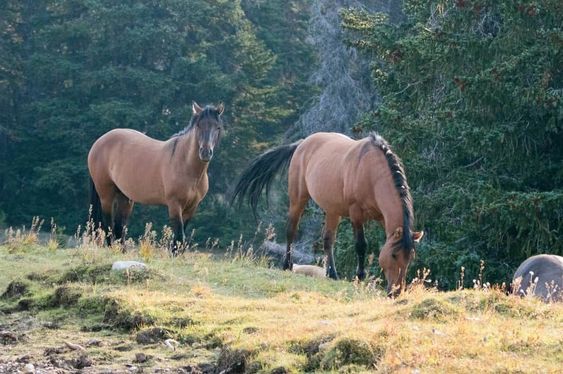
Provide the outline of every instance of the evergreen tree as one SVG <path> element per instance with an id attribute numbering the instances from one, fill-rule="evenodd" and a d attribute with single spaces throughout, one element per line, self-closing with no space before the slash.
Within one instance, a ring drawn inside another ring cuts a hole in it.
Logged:
<path id="1" fill-rule="evenodd" d="M 377 128 L 393 145 L 405 163 L 413 194 L 418 225 L 428 230 L 427 240 L 418 253 L 418 267 L 428 266 L 446 288 L 455 285 L 454 276 L 463 265 L 476 277 L 480 259 L 486 260 L 487 280 L 507 281 L 516 264 L 536 253 L 563 253 L 563 143 L 562 106 L 563 62 L 561 51 L 563 9 L 560 1 L 527 2 L 478 0 L 474 1 L 428 1 L 411 0 L 404 3 L 405 20 L 393 26 L 384 15 L 352 10 L 343 12 L 344 27 L 349 30 L 350 43 L 365 52 L 373 60 L 373 78 L 383 98 L 382 106 L 362 122 L 364 129 Z"/>
<path id="2" fill-rule="evenodd" d="M 159 139 L 166 139 L 186 126 L 190 116 L 192 99 L 202 104 L 224 102 L 226 107 L 227 134 L 210 169 L 211 191 L 200 211 L 203 217 L 193 225 L 204 227 L 205 235 L 229 234 L 245 221 L 238 216 L 229 221 L 224 218 L 230 210 L 224 202 L 231 181 L 264 141 L 270 141 L 286 130 L 288 117 L 294 116 L 301 103 L 286 103 L 286 98 L 290 89 L 280 69 L 274 69 L 280 58 L 258 37 L 256 24 L 248 20 L 240 1 L 128 0 L 117 2 L 109 0 L 44 0 L 20 2 L 10 0 L 0 8 L 3 30 L 0 53 L 0 110 L 0 211 L 5 212 L 7 224 L 28 224 L 34 214 L 53 218 L 70 233 L 85 220 L 87 212 L 87 153 L 94 140 L 112 128 L 125 127 L 137 129 Z M 132 221 L 139 231 L 145 221 L 154 221 L 157 228 L 167 220 L 164 212 L 136 208 Z"/>

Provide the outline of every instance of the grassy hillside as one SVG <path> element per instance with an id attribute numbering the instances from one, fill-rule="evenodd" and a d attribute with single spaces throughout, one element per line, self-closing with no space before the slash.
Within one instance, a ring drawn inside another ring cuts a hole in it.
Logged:
<path id="1" fill-rule="evenodd" d="M 214 256 L 202 253 L 190 253 L 174 258 L 146 244 L 126 254 L 89 245 L 67 250 L 38 245 L 24 237 L 0 247 L 0 371 L 24 370 L 26 364 L 49 371 L 83 368 L 87 372 L 201 372 L 363 372 L 558 372 L 563 358 L 563 306 L 507 296 L 489 288 L 451 292 L 438 292 L 415 285 L 398 299 L 385 298 L 378 287 L 369 284 L 309 278 L 267 267 L 267 261 L 247 255 Z M 112 261 L 119 259 L 140 259 L 143 255 L 150 270 L 146 272 L 115 273 L 111 271 Z"/>

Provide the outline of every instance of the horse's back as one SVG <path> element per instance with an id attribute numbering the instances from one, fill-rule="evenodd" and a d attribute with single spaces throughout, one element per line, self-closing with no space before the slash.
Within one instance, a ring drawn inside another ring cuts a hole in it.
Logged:
<path id="1" fill-rule="evenodd" d="M 354 140 L 342 134 L 334 133 L 315 133 L 304 140 L 297 149 L 290 165 L 290 185 L 300 180 L 304 181 L 307 191 L 316 203 L 324 210 L 333 212 L 341 216 L 348 216 L 352 205 L 359 203 L 367 218 L 377 218 L 379 213 L 376 204 L 373 200 L 373 185 L 384 176 L 390 176 L 389 168 L 382 153 L 370 145 L 370 138 Z M 397 196 L 396 190 L 390 192 Z"/>
<path id="2" fill-rule="evenodd" d="M 109 131 L 97 139 L 91 147 L 88 157 L 89 163 L 93 162 L 105 155 L 110 158 L 113 153 L 131 151 L 133 147 L 138 147 L 136 146 L 155 148 L 161 142 L 151 138 L 140 132 L 132 129 L 118 128 Z"/>
<path id="3" fill-rule="evenodd" d="M 526 295 L 529 290 L 533 291 L 534 295 L 541 298 L 546 301 L 550 300 L 557 301 L 563 300 L 563 257 L 555 255 L 543 254 L 529 257 L 519 266 L 514 275 L 512 283 L 518 287 L 515 291 L 519 295 Z"/>
<path id="4" fill-rule="evenodd" d="M 292 158 L 289 169 L 289 181 L 290 189 L 295 185 L 300 190 L 307 192 L 320 207 L 326 211 L 334 211 L 340 214 L 345 214 L 347 210 L 342 194 L 344 169 L 346 168 L 345 161 L 345 156 L 358 142 L 344 135 L 336 133 L 320 133 L 311 134 L 298 146 Z"/>
<path id="5" fill-rule="evenodd" d="M 134 201 L 141 202 L 148 202 L 143 196 L 161 195 L 160 168 L 164 151 L 166 146 L 165 142 L 153 139 L 140 132 L 130 129 L 114 129 L 102 135 L 92 146 L 88 156 L 88 167 L 97 189 L 101 190 L 115 186 L 128 197 Z"/>

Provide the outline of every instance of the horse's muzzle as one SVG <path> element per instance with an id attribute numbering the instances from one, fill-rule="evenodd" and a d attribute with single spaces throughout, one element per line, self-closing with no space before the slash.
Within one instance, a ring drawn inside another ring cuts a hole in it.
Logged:
<path id="1" fill-rule="evenodd" d="M 204 147 L 203 147 L 199 149 L 199 156 L 201 161 L 205 162 L 209 162 L 213 156 L 213 149 Z"/>

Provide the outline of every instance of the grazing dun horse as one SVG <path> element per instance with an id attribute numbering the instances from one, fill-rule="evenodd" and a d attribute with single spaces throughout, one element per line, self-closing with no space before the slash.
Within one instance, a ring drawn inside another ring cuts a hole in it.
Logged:
<path id="1" fill-rule="evenodd" d="M 517 269 L 513 277 L 512 288 L 514 293 L 520 296 L 532 295 L 541 299 L 546 302 L 553 301 L 563 301 L 563 257 L 555 255 L 545 254 L 541 254 L 526 259 Z"/>
<path id="2" fill-rule="evenodd" d="M 195 101 L 192 105 L 193 115 L 187 127 L 166 141 L 155 140 L 137 131 L 130 129 L 113 129 L 97 139 L 90 150 L 88 157 L 88 166 L 91 178 L 91 195 L 92 217 L 96 225 L 101 224 L 108 234 L 107 239 L 109 245 L 112 240 L 123 240 L 123 228 L 132 211 L 134 202 L 168 206 L 169 221 L 174 234 L 171 250 L 176 252 L 180 243 L 185 243 L 185 227 L 208 190 L 207 168 L 223 130 L 222 114 L 224 110 L 223 105 L 200 107 Z"/>
<path id="3" fill-rule="evenodd" d="M 361 140 L 355 140 L 338 133 L 316 133 L 300 141 L 272 149 L 255 159 L 243 173 L 234 191 L 233 200 L 242 200 L 246 195 L 255 212 L 263 188 L 267 193 L 276 173 L 289 164 L 288 176 L 289 210 L 287 225 L 287 244 L 284 269 L 292 269 L 291 248 L 300 218 L 310 197 L 326 212 L 323 236 L 327 276 L 337 279 L 332 247 L 341 217 L 349 217 L 353 227 L 358 264 L 356 274 L 359 279 L 365 278 L 365 255 L 367 244 L 364 233 L 364 222 L 371 220 L 382 222 L 386 235 L 386 241 L 380 252 L 379 263 L 383 270 L 387 281 L 387 290 L 390 295 L 394 295 L 404 288 L 407 269 L 415 253 L 413 244 L 422 238 L 423 232 L 413 232 L 413 209 L 410 191 L 401 161 L 391 150 L 387 142 L 375 133 Z"/>

